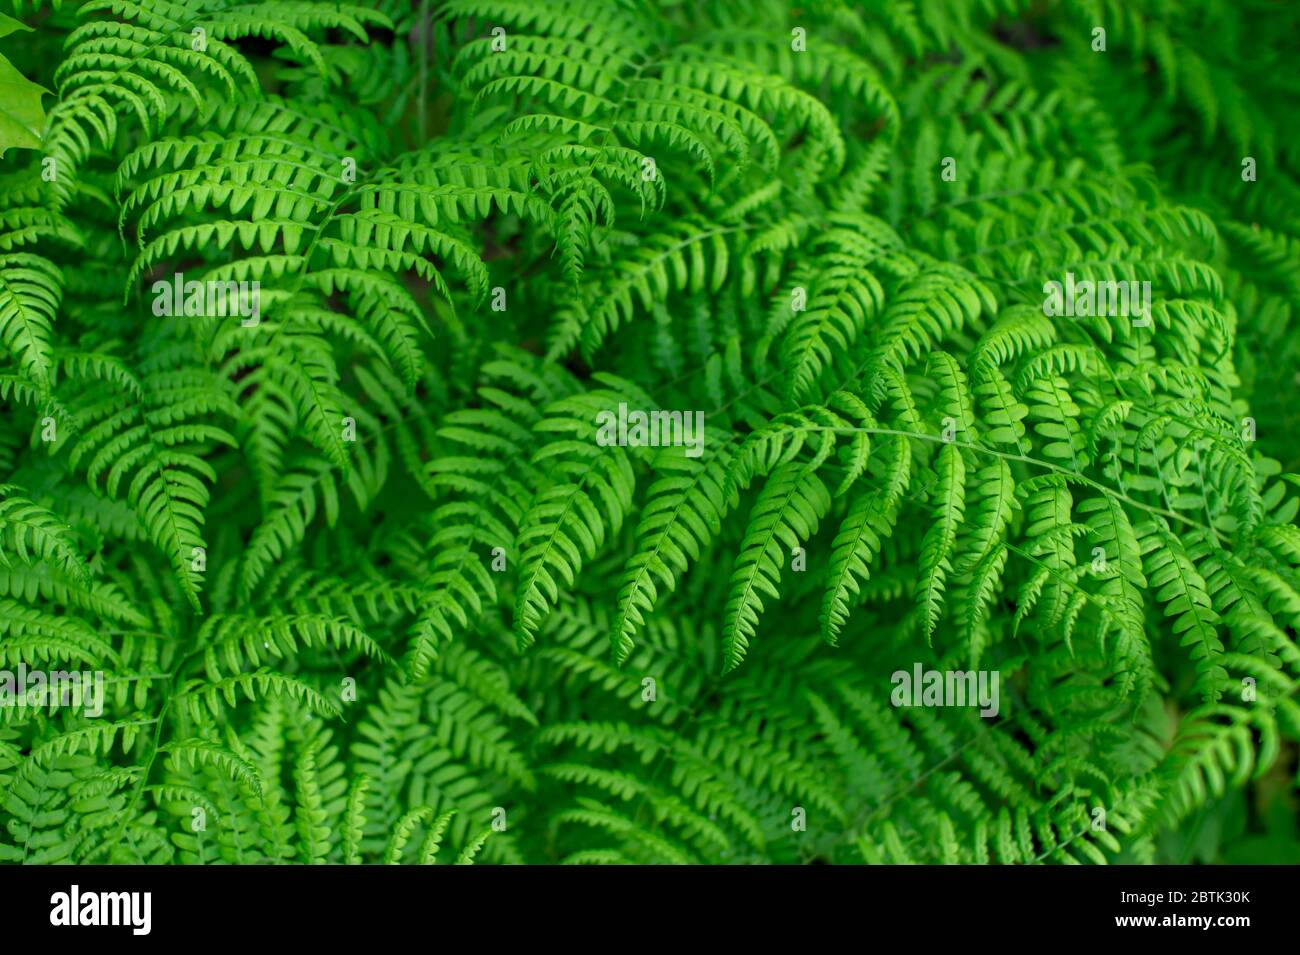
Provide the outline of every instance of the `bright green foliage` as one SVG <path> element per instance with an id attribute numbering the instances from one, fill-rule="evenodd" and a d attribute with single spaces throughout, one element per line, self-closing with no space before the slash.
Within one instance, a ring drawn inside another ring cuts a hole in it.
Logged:
<path id="1" fill-rule="evenodd" d="M 38 148 L 41 142 L 39 134 L 46 117 L 40 99 L 47 92 L 26 78 L 4 57 L 0 55 L 0 157 L 10 148 Z M 17 31 L 31 29 L 20 22 L 0 13 L 0 38 Z"/>
<path id="2" fill-rule="evenodd" d="M 578 863 L 1300 861 L 1295 805 L 1300 718 L 1300 411 L 1297 53 L 1300 12 L 1266 0 L 882 0 L 878 2 L 398 0 L 11 0 L 0 86 L 27 89 L 0 114 L 0 496 L 0 669 L 103 671 L 104 707 L 0 706 L 0 862 Z M 892 674 L 913 669 L 997 672 L 1000 708 L 894 706 Z M 1046 282 L 1150 282 L 1150 315 L 1046 314 Z M 177 275 L 203 283 L 259 283 L 257 316 L 158 307 Z M 667 447 L 607 440 L 620 406 L 692 428 Z"/>

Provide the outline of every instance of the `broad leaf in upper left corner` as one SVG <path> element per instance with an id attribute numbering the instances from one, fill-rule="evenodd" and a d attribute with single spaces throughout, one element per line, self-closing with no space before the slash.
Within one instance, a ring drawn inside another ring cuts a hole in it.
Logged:
<path id="1" fill-rule="evenodd" d="M 0 158 L 10 147 L 38 149 L 41 145 L 41 134 L 45 124 L 45 113 L 41 104 L 41 96 L 49 91 L 25 78 L 4 56 L 0 55 Z M 0 38 L 19 30 L 31 30 L 26 25 L 0 13 Z"/>

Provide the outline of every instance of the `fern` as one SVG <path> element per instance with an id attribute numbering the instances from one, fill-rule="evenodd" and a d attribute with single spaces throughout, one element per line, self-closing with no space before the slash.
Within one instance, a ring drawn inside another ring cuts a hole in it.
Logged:
<path id="1" fill-rule="evenodd" d="M 0 33 L 28 27 L 0 60 L 23 121 L 0 136 L 0 692 L 0 861 L 13 863 L 358 864 L 1132 863 L 1253 861 L 1261 843 L 1296 862 L 1294 761 L 1300 741 L 1300 419 L 1294 407 L 1300 252 L 1292 58 L 1296 15 L 1273 4 L 893 0 L 869 4 L 441 1 L 428 4 L 97 0 L 15 4 Z M 912 668 L 999 676 L 1000 706 L 909 706 L 892 689 Z M 1128 315 L 1094 297 L 1048 308 L 1052 287 L 1141 285 Z M 68 697 L 8 685 L 18 669 L 103 678 Z M 161 296 L 189 281 L 235 297 L 164 305 Z M 1097 23 L 1110 29 L 1104 57 L 1088 47 Z"/>

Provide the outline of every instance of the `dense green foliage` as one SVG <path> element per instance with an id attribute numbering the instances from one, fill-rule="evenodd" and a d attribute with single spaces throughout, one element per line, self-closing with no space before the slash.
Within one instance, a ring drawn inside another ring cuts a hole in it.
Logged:
<path id="1" fill-rule="evenodd" d="M 1300 417 L 1292 400 L 1300 371 L 1296 49 L 1300 8 L 1261 0 L 702 0 L 415 0 L 12 0 L 0 50 L 16 72 L 49 90 L 39 140 L 19 123 L 0 170 L 0 668 L 105 671 L 105 709 L 0 706 L 0 860 L 11 862 L 917 862 L 1300 861 L 1295 811 L 1300 669 Z M 1001 674 L 1001 710 L 891 706 L 891 674 L 917 665 Z M 703 451 L 600 442 L 598 416 L 619 406 L 705 413 Z M 1074 279 L 1150 281 L 1150 318 L 1045 315 L 1044 284 Z M 260 283 L 260 319 L 157 313 L 154 282 L 193 279 Z"/>

